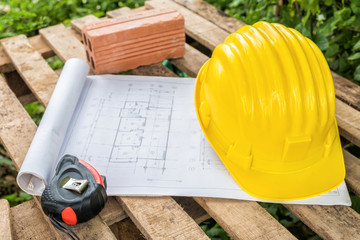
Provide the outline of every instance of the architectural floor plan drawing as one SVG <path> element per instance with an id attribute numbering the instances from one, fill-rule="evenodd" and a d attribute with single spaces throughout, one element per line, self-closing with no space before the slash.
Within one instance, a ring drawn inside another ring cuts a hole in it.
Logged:
<path id="1" fill-rule="evenodd" d="M 74 116 L 74 122 L 67 135 L 60 156 L 66 153 L 78 156 L 95 166 L 99 172 L 107 177 L 109 194 L 117 194 L 130 186 L 135 188 L 144 188 L 149 195 L 154 192 L 152 188 L 164 189 L 168 188 L 175 193 L 185 188 L 191 188 L 199 192 L 204 191 L 204 183 L 214 182 L 213 186 L 220 188 L 224 183 L 215 183 L 212 179 L 217 175 L 225 175 L 228 182 L 226 191 L 238 191 L 237 186 L 228 175 L 227 171 L 204 137 L 198 124 L 191 95 L 194 87 L 194 79 L 173 80 L 158 78 L 151 80 L 137 80 L 134 85 L 134 80 L 129 76 L 127 81 L 119 81 L 108 75 L 100 82 L 93 80 L 87 84 Z M 189 175 L 198 176 L 197 180 Z M 212 174 L 203 174 L 211 170 Z"/>

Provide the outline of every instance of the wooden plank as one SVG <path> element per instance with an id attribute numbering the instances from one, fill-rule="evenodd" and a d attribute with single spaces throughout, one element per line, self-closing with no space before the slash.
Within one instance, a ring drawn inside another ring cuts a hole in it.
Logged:
<path id="1" fill-rule="evenodd" d="M 176 10 L 183 15 L 185 19 L 185 23 L 186 33 L 188 35 L 210 49 L 214 49 L 217 45 L 225 40 L 229 33 L 222 29 L 221 29 L 212 23 L 188 9 L 174 2 L 165 0 L 153 0 L 147 1 L 145 3 L 146 8 L 171 8 Z"/>
<path id="2" fill-rule="evenodd" d="M 5 80 L 0 76 L 0 140 L 14 162 L 18 170 L 21 166 L 31 142 L 37 128 L 35 123 L 34 123 L 21 104 L 17 99 L 14 93 L 10 89 L 7 84 Z"/>
<path id="3" fill-rule="evenodd" d="M 4 199 L 0 199 L 0 239 L 6 239 L 13 240 L 12 235 L 11 220 L 10 209 L 8 201 Z"/>
<path id="4" fill-rule="evenodd" d="M 178 77 L 176 74 L 169 69 L 162 65 L 161 63 L 156 63 L 158 64 L 154 64 L 147 66 L 142 66 L 132 70 L 131 69 L 131 73 L 135 75 L 148 76 L 159 76 L 174 77 Z"/>
<path id="5" fill-rule="evenodd" d="M 127 215 L 118 202 L 115 198 L 116 197 L 109 197 L 107 202 L 104 208 L 99 214 L 100 218 L 109 226 L 124 219 L 128 217 Z"/>
<path id="6" fill-rule="evenodd" d="M 349 240 L 354 239 L 360 239 L 360 215 L 353 210 L 349 207 L 345 206 L 329 206 L 307 205 L 285 205 L 286 209 L 287 208 L 293 213 L 304 223 L 317 233 L 317 234 L 324 239 L 345 239 Z"/>
<path id="7" fill-rule="evenodd" d="M 81 33 L 81 30 L 86 23 L 94 22 L 99 21 L 101 20 L 93 15 L 87 15 L 87 16 L 76 19 L 71 21 L 71 26 L 76 32 Z"/>
<path id="8" fill-rule="evenodd" d="M 334 82 L 336 97 L 343 101 L 343 102 L 347 103 L 352 107 L 360 111 L 360 86 L 352 82 L 333 72 L 332 71 L 332 75 Z"/>
<path id="9" fill-rule="evenodd" d="M 15 94 L 18 97 L 32 93 L 31 92 L 31 91 L 27 86 L 17 71 L 11 71 L 13 72 L 4 73 L 3 75 L 5 78 L 10 88 Z"/>
<path id="10" fill-rule="evenodd" d="M 358 146 L 360 146 L 360 112 L 356 110 L 340 100 L 336 99 L 336 110 L 335 114 L 336 116 L 340 134 L 351 142 Z"/>
<path id="11" fill-rule="evenodd" d="M 173 198 L 183 209 L 197 224 L 199 224 L 204 221 L 210 218 L 210 216 L 194 199 L 190 197 L 182 197 L 176 196 L 178 197 L 173 197 Z"/>
<path id="12" fill-rule="evenodd" d="M 81 43 L 73 34 L 73 33 L 62 24 L 42 29 L 39 31 L 41 35 L 46 41 L 56 54 L 64 61 L 65 61 L 71 58 L 79 58 L 86 61 L 86 55 L 84 47 Z"/>
<path id="13" fill-rule="evenodd" d="M 77 224 L 78 225 L 69 226 L 69 228 L 73 230 L 78 236 L 80 239 L 93 240 L 103 239 L 110 240 L 116 240 L 116 238 L 109 227 L 103 222 L 99 216 L 96 216 L 90 220 L 85 223 Z"/>
<path id="14" fill-rule="evenodd" d="M 277 221 L 263 208 L 257 202 L 235 200 L 231 199 L 207 198 L 202 198 L 196 197 L 195 199 L 224 229 L 232 238 L 237 239 L 297 239 L 289 232 Z"/>
<path id="15" fill-rule="evenodd" d="M 218 9 L 212 5 L 202 0 L 173 0 L 177 3 L 189 9 L 203 17 L 228 32 L 233 32 L 237 31 L 240 27 L 244 26 L 247 24 L 241 22 Z"/>
<path id="16" fill-rule="evenodd" d="M 29 39 L 30 44 L 40 53 L 41 53 L 44 58 L 48 58 L 49 57 L 54 56 L 54 52 L 51 50 L 39 35 L 29 38 Z M 6 54 L 1 45 L 0 48 L 0 72 L 4 73 L 14 71 L 15 69 L 10 59 Z"/>
<path id="17" fill-rule="evenodd" d="M 351 191 L 355 193 L 356 195 L 360 196 L 360 159 L 357 158 L 347 151 L 343 150 L 344 157 L 346 168 L 346 179 L 347 187 L 351 189 Z"/>
<path id="18" fill-rule="evenodd" d="M 116 17 L 125 15 L 133 13 L 131 12 L 133 11 L 129 8 L 127 7 L 123 7 L 115 10 L 110 11 L 106 13 L 107 17 L 114 18 Z"/>
<path id="19" fill-rule="evenodd" d="M 139 230 L 136 226 L 131 220 L 130 218 L 126 218 L 126 219 L 122 221 L 112 225 L 110 228 L 118 240 L 141 240 L 145 240 L 145 239 Z"/>
<path id="20" fill-rule="evenodd" d="M 188 44 L 185 44 L 185 48 L 186 50 L 185 54 L 183 58 L 173 59 L 169 61 L 181 70 L 185 72 L 191 77 L 196 77 L 199 70 L 204 63 L 208 60 L 207 56 Z"/>
<path id="21" fill-rule="evenodd" d="M 55 236 L 53 232 L 49 231 L 49 227 L 48 223 L 44 220 L 44 216 L 42 212 L 38 207 L 34 200 L 29 201 L 11 208 L 11 223 L 13 230 L 13 235 L 14 239 L 55 239 Z"/>
<path id="22" fill-rule="evenodd" d="M 30 89 L 34 94 L 39 101 L 45 106 L 47 105 L 57 81 L 58 76 L 51 68 L 48 64 L 42 57 L 31 45 L 24 34 L 18 36 L 1 40 L 1 43 L 5 51 L 12 61 L 17 71 Z"/>
<path id="23" fill-rule="evenodd" d="M 118 197 L 118 199 L 129 216 L 138 228 L 147 239 L 209 239 L 198 225 L 194 221 L 190 216 L 186 214 L 178 204 L 170 197 Z"/>

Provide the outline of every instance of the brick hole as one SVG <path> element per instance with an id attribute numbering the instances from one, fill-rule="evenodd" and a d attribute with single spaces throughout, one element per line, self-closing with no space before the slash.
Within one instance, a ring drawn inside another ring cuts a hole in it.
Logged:
<path id="1" fill-rule="evenodd" d="M 92 50 L 92 46 L 90 40 L 88 38 L 88 45 L 91 52 Z"/>
<path id="2" fill-rule="evenodd" d="M 89 52 L 86 50 L 86 53 L 87 61 L 90 62 Z"/>
<path id="3" fill-rule="evenodd" d="M 87 39 L 85 34 L 83 34 L 83 42 L 86 46 L 87 44 Z"/>
<path id="4" fill-rule="evenodd" d="M 95 66 L 93 57 L 91 57 L 91 64 L 93 69 L 95 69 Z"/>

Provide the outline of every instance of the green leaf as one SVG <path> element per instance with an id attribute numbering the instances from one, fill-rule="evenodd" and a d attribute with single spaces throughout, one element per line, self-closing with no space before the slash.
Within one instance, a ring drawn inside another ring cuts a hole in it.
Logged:
<path id="1" fill-rule="evenodd" d="M 328 58 L 330 58 L 336 55 L 339 51 L 339 45 L 337 44 L 332 44 L 334 45 L 330 45 L 327 49 L 325 53 L 325 56 Z"/>
<path id="2" fill-rule="evenodd" d="M 360 52 L 356 52 L 358 53 L 353 54 L 347 58 L 349 61 L 352 61 L 360 59 Z"/>
<path id="3" fill-rule="evenodd" d="M 356 68 L 356 69 L 354 73 L 354 80 L 359 81 L 360 81 L 360 66 L 359 64 Z"/>
<path id="4" fill-rule="evenodd" d="M 360 40 L 358 41 L 357 42 L 353 47 L 352 50 L 355 51 L 359 50 L 360 48 Z"/>
<path id="5" fill-rule="evenodd" d="M 318 35 L 315 35 L 314 39 L 313 39 L 316 44 L 322 51 L 326 50 L 329 46 L 328 40 L 327 39 L 325 35 L 321 34 L 316 34 Z"/>

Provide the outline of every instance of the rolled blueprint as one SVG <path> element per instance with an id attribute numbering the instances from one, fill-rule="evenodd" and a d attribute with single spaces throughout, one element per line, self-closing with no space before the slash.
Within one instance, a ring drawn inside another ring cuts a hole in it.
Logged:
<path id="1" fill-rule="evenodd" d="M 46 185 L 51 179 L 51 174 L 56 166 L 58 155 L 68 127 L 85 82 L 89 69 L 88 65 L 84 60 L 74 58 L 67 61 L 59 78 L 47 108 L 29 149 L 26 156 L 17 178 L 17 182 L 21 189 L 33 195 L 41 195 Z"/>

